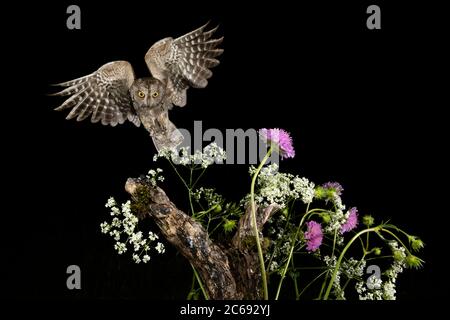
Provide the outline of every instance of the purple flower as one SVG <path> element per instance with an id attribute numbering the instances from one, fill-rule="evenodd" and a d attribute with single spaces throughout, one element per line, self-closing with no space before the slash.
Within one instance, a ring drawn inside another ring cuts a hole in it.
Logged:
<path id="1" fill-rule="evenodd" d="M 349 215 L 347 220 L 341 227 L 341 233 L 344 233 L 353 230 L 358 224 L 358 211 L 356 207 L 354 207 L 349 210 Z"/>
<path id="2" fill-rule="evenodd" d="M 340 183 L 336 182 L 327 182 L 322 185 L 323 188 L 330 190 L 334 190 L 336 194 L 336 195 L 340 196 L 344 190 Z"/>
<path id="3" fill-rule="evenodd" d="M 308 222 L 307 223 L 307 230 L 304 234 L 304 237 L 307 241 L 307 246 L 306 250 L 311 251 L 315 251 L 319 248 L 322 243 L 323 238 L 323 234 L 322 229 L 320 224 L 315 221 L 310 221 Z"/>
<path id="4" fill-rule="evenodd" d="M 295 155 L 295 151 L 292 143 L 292 139 L 289 133 L 283 129 L 273 128 L 275 129 L 266 129 L 264 128 L 259 130 L 260 135 L 267 141 L 267 145 L 268 143 L 274 144 L 280 154 L 282 159 L 287 158 L 293 158 Z"/>

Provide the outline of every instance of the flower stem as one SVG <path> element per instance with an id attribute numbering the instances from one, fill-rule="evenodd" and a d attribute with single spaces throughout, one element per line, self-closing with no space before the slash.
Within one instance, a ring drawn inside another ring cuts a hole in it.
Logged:
<path id="1" fill-rule="evenodd" d="M 190 190 L 186 182 L 182 177 L 179 172 L 176 168 L 174 164 L 173 164 L 171 160 L 168 159 L 168 161 L 175 172 L 179 178 L 182 182 L 185 187 L 189 190 Z"/>
<path id="2" fill-rule="evenodd" d="M 291 215 L 295 202 L 293 199 L 291 207 L 289 211 L 288 216 L 286 219 L 286 222 L 283 229 L 282 233 L 280 234 L 281 236 L 276 242 L 274 250 L 272 250 L 272 254 L 271 254 L 268 262 L 267 265 L 270 266 L 272 262 L 275 255 L 276 249 L 283 238 L 285 230 L 287 230 L 288 225 L 292 214 Z"/>
<path id="3" fill-rule="evenodd" d="M 333 258 L 334 256 L 334 254 L 336 246 L 337 233 L 337 229 L 336 228 L 334 235 L 333 244 L 331 257 Z"/>
<path id="4" fill-rule="evenodd" d="M 204 296 L 205 300 L 209 300 L 209 297 L 206 291 L 198 274 L 198 273 L 193 265 L 191 264 L 192 269 L 195 277 L 197 281 L 199 284 L 201 290 Z"/>
<path id="5" fill-rule="evenodd" d="M 407 237 L 411 236 L 410 235 L 401 229 L 396 226 L 392 224 L 385 224 L 384 227 L 384 229 L 393 229 L 402 233 Z"/>
<path id="6" fill-rule="evenodd" d="M 195 181 L 192 185 L 191 188 L 194 189 L 196 185 L 204 174 L 207 168 L 204 168 L 202 172 L 198 176 Z"/>
<path id="7" fill-rule="evenodd" d="M 327 300 L 336 277 L 341 263 L 344 256 L 347 251 L 356 239 L 360 237 L 364 233 L 377 231 L 381 228 L 379 227 L 373 227 L 375 228 L 371 228 L 363 230 L 357 233 L 347 244 L 342 251 L 337 261 L 331 277 L 328 284 L 325 294 L 323 298 L 325 300 Z"/>
<path id="8" fill-rule="evenodd" d="M 287 271 L 290 262 L 292 258 L 293 252 L 295 247 L 295 243 L 298 238 L 298 235 L 305 218 L 307 216 L 309 208 L 309 203 L 307 206 L 305 215 L 304 215 L 299 224 L 292 243 L 291 246 L 287 262 L 281 276 L 280 282 L 279 282 L 275 298 L 277 301 L 281 290 L 281 287 Z"/>
<path id="9" fill-rule="evenodd" d="M 168 161 L 186 188 L 188 192 L 190 206 L 192 215 L 196 215 L 195 214 L 192 201 L 192 167 L 190 171 L 190 176 L 189 187 L 186 182 L 182 177 L 171 160 L 168 159 Z M 194 274 L 194 276 L 197 281 L 204 296 L 205 300 L 209 300 L 209 297 L 207 293 L 204 288 L 203 284 L 194 266 L 191 264 L 192 269 Z M 191 286 L 191 290 L 192 292 L 192 288 Z"/>
<path id="10" fill-rule="evenodd" d="M 306 208 L 306 212 L 303 216 L 298 226 L 293 245 L 292 246 L 289 255 L 288 260 L 283 271 L 277 290 L 275 300 L 277 300 L 279 296 L 283 280 L 287 271 L 288 265 L 292 257 L 296 239 L 298 238 L 298 234 L 304 222 L 307 217 L 313 215 L 313 213 L 322 209 L 315 209 L 309 210 L 309 203 Z M 324 211 L 326 210 L 321 210 Z"/>
<path id="11" fill-rule="evenodd" d="M 367 233 L 366 240 L 366 246 L 365 251 L 368 251 L 369 249 L 369 237 L 370 233 Z"/>
<path id="12" fill-rule="evenodd" d="M 322 283 L 321 289 L 319 293 L 318 298 L 315 300 L 320 300 L 322 299 L 322 295 L 325 288 L 326 283 L 328 279 L 329 273 L 329 272 L 327 269 L 324 280 Z"/>
<path id="13" fill-rule="evenodd" d="M 190 171 L 189 188 L 188 187 L 189 198 L 189 202 L 191 211 L 191 215 L 194 216 L 195 214 L 194 207 L 193 209 L 192 194 L 192 178 L 193 170 L 191 167 Z"/>
<path id="14" fill-rule="evenodd" d="M 196 213 L 194 218 L 197 219 L 198 219 L 204 216 L 204 215 L 209 213 L 215 209 L 215 206 L 211 207 L 206 210 L 202 211 Z"/>
<path id="15" fill-rule="evenodd" d="M 194 273 L 192 276 L 192 279 L 191 288 L 187 296 L 186 300 L 192 300 L 192 297 L 195 292 L 195 288 L 196 278 Z"/>
<path id="16" fill-rule="evenodd" d="M 295 296 L 298 297 L 300 295 L 298 286 L 297 279 L 298 275 L 295 272 L 294 258 L 293 260 L 292 258 L 291 262 L 292 268 L 292 272 L 293 270 L 294 276 L 292 277 L 293 279 L 294 284 Z"/>
<path id="17" fill-rule="evenodd" d="M 301 292 L 296 296 L 296 300 L 300 300 L 300 298 L 305 291 L 316 281 L 322 276 L 328 272 L 328 270 L 326 270 L 321 273 L 305 286 Z"/>
<path id="18" fill-rule="evenodd" d="M 396 234 L 389 230 L 385 228 L 381 228 L 380 231 L 385 232 L 391 235 L 404 247 L 408 254 L 412 254 L 410 250 L 408 248 L 403 242 Z"/>
<path id="19" fill-rule="evenodd" d="M 256 208 L 254 199 L 254 195 L 255 183 L 258 175 L 260 171 L 270 156 L 272 152 L 272 146 L 270 148 L 258 167 L 252 178 L 250 194 L 251 208 L 253 227 L 260 263 L 261 275 L 262 279 L 263 287 L 264 300 L 268 300 L 268 293 L 267 278 L 266 274 L 264 258 L 263 253 L 261 246 L 258 229 L 256 215 Z"/>

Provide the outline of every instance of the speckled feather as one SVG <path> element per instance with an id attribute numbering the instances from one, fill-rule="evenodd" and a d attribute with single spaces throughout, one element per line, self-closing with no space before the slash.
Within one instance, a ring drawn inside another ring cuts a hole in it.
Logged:
<path id="1" fill-rule="evenodd" d="M 203 88 L 207 86 L 208 80 L 212 75 L 210 68 L 217 66 L 220 62 L 215 58 L 222 54 L 223 50 L 216 47 L 223 41 L 223 37 L 218 39 L 210 39 L 217 29 L 217 27 L 205 32 L 207 24 L 189 33 L 174 40 L 171 38 L 166 38 L 159 41 L 150 48 L 145 56 L 146 62 L 153 76 L 163 82 L 167 82 L 173 104 L 180 106 L 186 106 L 186 91 L 190 86 L 196 88 Z"/>

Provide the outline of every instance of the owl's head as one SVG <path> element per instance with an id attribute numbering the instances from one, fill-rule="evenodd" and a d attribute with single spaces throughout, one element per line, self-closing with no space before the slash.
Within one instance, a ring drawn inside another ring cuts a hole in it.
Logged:
<path id="1" fill-rule="evenodd" d="M 141 78 L 134 81 L 130 88 L 130 92 L 133 103 L 136 108 L 143 108 L 148 107 L 152 108 L 161 104 L 163 101 L 165 94 L 165 87 L 162 82 L 154 78 Z"/>

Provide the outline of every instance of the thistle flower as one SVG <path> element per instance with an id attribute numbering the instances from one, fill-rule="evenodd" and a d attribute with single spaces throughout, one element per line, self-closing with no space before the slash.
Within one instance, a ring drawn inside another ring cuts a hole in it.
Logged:
<path id="1" fill-rule="evenodd" d="M 423 241 L 419 238 L 415 236 L 409 236 L 408 238 L 412 249 L 417 252 L 418 251 L 424 247 L 424 245 Z"/>
<path id="2" fill-rule="evenodd" d="M 223 228 L 226 233 L 228 233 L 232 231 L 236 226 L 236 220 L 229 220 L 225 218 L 224 221 Z"/>
<path id="3" fill-rule="evenodd" d="M 272 144 L 280 154 L 282 159 L 287 158 L 293 158 L 295 155 L 295 151 L 293 147 L 291 135 L 286 131 L 282 129 L 275 128 L 273 129 L 268 129 L 264 128 L 259 130 L 259 132 L 262 138 L 267 141 L 267 144 Z"/>
<path id="4" fill-rule="evenodd" d="M 362 222 L 365 226 L 370 227 L 375 223 L 374 218 L 370 215 L 364 215 L 362 219 Z"/>
<path id="5" fill-rule="evenodd" d="M 333 192 L 337 195 L 340 196 L 344 190 L 341 184 L 337 182 L 327 182 L 322 185 L 323 188 Z"/>
<path id="6" fill-rule="evenodd" d="M 353 230 L 358 224 L 358 211 L 356 207 L 354 207 L 349 210 L 349 214 L 347 220 L 341 227 L 341 233 L 344 233 Z"/>
<path id="7" fill-rule="evenodd" d="M 409 268 L 413 268 L 418 269 L 422 268 L 423 264 L 424 261 L 416 256 L 410 254 L 406 256 L 405 261 L 407 267 Z"/>
<path id="8" fill-rule="evenodd" d="M 323 238 L 323 234 L 322 229 L 320 224 L 315 221 L 310 221 L 308 222 L 307 223 L 307 230 L 304 235 L 304 237 L 307 241 L 307 246 L 306 250 L 311 251 L 315 251 L 319 248 L 322 243 Z"/>

